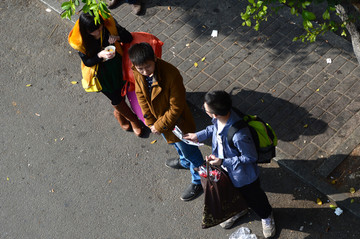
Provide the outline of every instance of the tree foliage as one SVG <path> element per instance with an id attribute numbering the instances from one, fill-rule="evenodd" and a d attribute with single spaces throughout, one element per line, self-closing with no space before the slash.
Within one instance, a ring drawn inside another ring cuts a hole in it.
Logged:
<path id="1" fill-rule="evenodd" d="M 313 42 L 315 41 L 317 36 L 326 32 L 331 31 L 335 32 L 336 31 L 341 30 L 341 35 L 346 36 L 345 28 L 348 23 L 356 21 L 354 16 L 350 16 L 342 21 L 335 21 L 330 17 L 332 13 L 336 14 L 336 5 L 346 3 L 351 3 L 351 0 L 248 0 L 249 3 L 246 8 L 245 12 L 241 13 L 241 16 L 243 20 L 243 26 L 253 26 L 254 30 L 259 30 L 260 24 L 262 21 L 266 21 L 271 12 L 277 13 L 281 8 L 287 8 L 292 15 L 301 16 L 303 23 L 304 34 L 296 37 L 292 40 L 297 40 Z M 315 4 L 326 3 L 326 7 L 321 16 L 316 16 L 315 13 L 310 10 L 310 5 Z M 321 22 L 317 24 L 313 24 L 313 21 L 320 18 L 322 18 Z"/>
<path id="2" fill-rule="evenodd" d="M 96 24 L 100 23 L 100 13 L 104 18 L 108 18 L 110 15 L 110 11 L 108 10 L 106 2 L 103 0 L 81 0 L 82 4 L 82 8 L 79 10 L 83 12 L 91 14 L 94 18 Z M 80 0 L 69 0 L 71 1 L 66 1 L 61 4 L 61 9 L 62 7 L 63 11 L 61 14 L 61 18 L 66 18 L 70 20 L 73 15 L 77 13 L 76 10 L 80 5 Z"/>

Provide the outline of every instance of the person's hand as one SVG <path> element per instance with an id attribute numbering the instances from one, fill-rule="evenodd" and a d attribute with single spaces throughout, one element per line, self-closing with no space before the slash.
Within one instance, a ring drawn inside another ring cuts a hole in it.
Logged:
<path id="1" fill-rule="evenodd" d="M 101 51 L 97 54 L 99 58 L 101 58 L 105 60 L 111 59 L 114 58 L 115 55 L 114 52 L 110 52 L 106 50 L 103 50 Z"/>
<path id="2" fill-rule="evenodd" d="M 149 127 L 151 128 L 150 129 L 152 133 L 156 134 L 160 134 L 160 132 L 156 130 L 155 126 L 153 125 Z"/>
<path id="3" fill-rule="evenodd" d="M 114 44 L 115 42 L 120 40 L 120 37 L 118 36 L 110 35 L 109 38 L 108 42 L 110 43 L 108 44 Z"/>
<path id="4" fill-rule="evenodd" d="M 215 155 L 210 155 L 205 157 L 206 161 L 207 161 L 212 165 L 221 165 L 223 160 L 214 156 Z"/>
<path id="5" fill-rule="evenodd" d="M 196 143 L 198 142 L 198 139 L 196 134 L 194 133 L 186 133 L 188 134 L 184 134 L 183 137 L 184 139 L 192 141 Z"/>

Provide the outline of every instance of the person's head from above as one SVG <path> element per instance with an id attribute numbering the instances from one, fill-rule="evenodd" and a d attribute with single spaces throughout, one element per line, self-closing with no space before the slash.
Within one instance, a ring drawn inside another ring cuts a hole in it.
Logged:
<path id="1" fill-rule="evenodd" d="M 142 43 L 135 44 L 128 49 L 129 58 L 130 60 L 136 69 L 139 73 L 145 76 L 152 76 L 152 75 L 155 71 L 155 67 L 156 57 L 153 49 L 150 44 L 144 42 Z"/>
<path id="2" fill-rule="evenodd" d="M 100 39 L 103 27 L 103 20 L 100 16 L 100 23 L 95 24 L 94 16 L 93 16 L 88 13 L 82 13 L 79 18 L 79 26 L 82 37 L 92 37 L 96 39 L 96 40 Z"/>
<path id="3" fill-rule="evenodd" d="M 206 113 L 212 118 L 220 116 L 227 116 L 231 110 L 232 106 L 232 101 L 231 97 L 227 92 L 223 91 L 213 91 L 206 93 L 206 94 L 204 98 L 204 103 L 203 107 Z"/>

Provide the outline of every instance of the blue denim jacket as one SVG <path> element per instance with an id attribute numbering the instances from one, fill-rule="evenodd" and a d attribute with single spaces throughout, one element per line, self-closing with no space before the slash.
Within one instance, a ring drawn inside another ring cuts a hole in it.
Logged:
<path id="1" fill-rule="evenodd" d="M 231 115 L 222 131 L 218 134 L 222 136 L 221 137 L 223 143 L 224 153 L 223 165 L 227 170 L 232 181 L 235 187 L 241 187 L 249 184 L 253 182 L 257 179 L 259 175 L 259 171 L 258 167 L 256 163 L 257 157 L 257 152 L 250 131 L 247 127 L 240 130 L 236 133 L 233 138 L 234 144 L 238 150 L 231 148 L 228 143 L 227 138 L 227 133 L 231 125 L 240 120 L 240 117 L 233 111 L 231 111 Z M 218 157 L 217 128 L 217 119 L 212 119 L 213 125 L 208 126 L 203 130 L 196 133 L 199 142 L 201 142 L 211 137 L 212 137 L 212 154 Z"/>

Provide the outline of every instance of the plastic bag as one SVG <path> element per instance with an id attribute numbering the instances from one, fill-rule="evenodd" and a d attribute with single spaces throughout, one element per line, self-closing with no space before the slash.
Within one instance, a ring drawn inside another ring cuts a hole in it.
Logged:
<path id="1" fill-rule="evenodd" d="M 240 227 L 239 229 L 230 235 L 229 239 L 257 239 L 257 238 L 255 234 L 251 234 L 251 232 L 249 228 L 245 227 Z"/>

